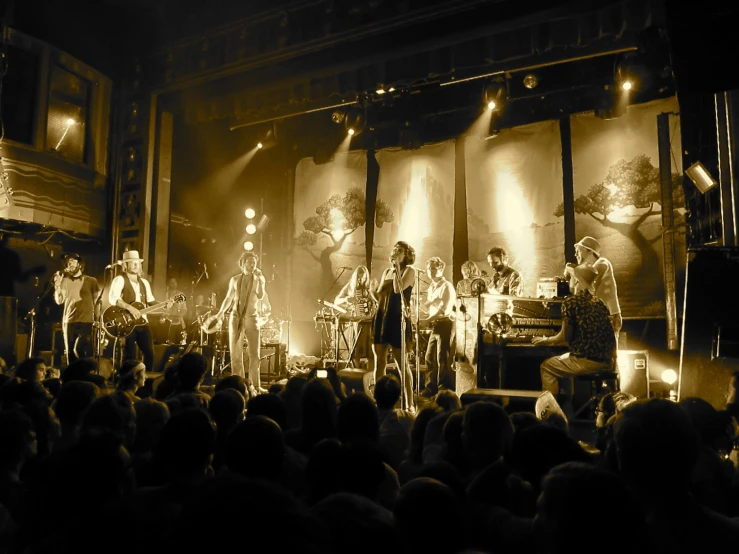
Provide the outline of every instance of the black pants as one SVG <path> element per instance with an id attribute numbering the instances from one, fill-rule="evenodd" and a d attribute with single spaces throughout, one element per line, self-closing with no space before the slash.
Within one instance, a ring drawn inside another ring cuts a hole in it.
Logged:
<path id="1" fill-rule="evenodd" d="M 66 340 L 67 338 L 66 351 L 68 359 L 67 364 L 71 363 L 79 358 L 90 358 L 93 354 L 92 334 L 93 326 L 92 322 L 69 322 L 67 325 Z"/>
<path id="2" fill-rule="evenodd" d="M 149 325 L 136 326 L 132 333 L 125 339 L 124 354 L 124 361 L 131 359 L 139 359 L 136 350 L 136 345 L 140 349 L 143 355 L 145 367 L 149 371 L 153 371 L 154 353 L 153 336 Z"/>
<path id="3" fill-rule="evenodd" d="M 432 329 L 427 348 L 425 358 L 427 366 L 427 370 L 425 384 L 426 389 L 433 393 L 437 392 L 441 389 L 455 390 L 455 377 L 449 363 L 451 347 L 453 327 L 453 322 L 448 319 L 436 321 Z"/>

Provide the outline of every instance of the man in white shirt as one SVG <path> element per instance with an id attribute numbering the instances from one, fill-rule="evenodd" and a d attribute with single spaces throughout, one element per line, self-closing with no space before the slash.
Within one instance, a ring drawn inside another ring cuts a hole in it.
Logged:
<path id="1" fill-rule="evenodd" d="M 245 372 L 243 356 L 243 342 L 245 338 L 248 347 L 249 363 L 249 378 L 257 393 L 268 392 L 260 386 L 260 331 L 258 323 L 259 309 L 258 305 L 265 295 L 265 287 L 266 281 L 261 271 L 257 266 L 258 256 L 252 252 L 246 252 L 241 255 L 238 265 L 241 271 L 240 275 L 233 276 L 230 280 L 227 294 L 216 316 L 220 322 L 227 311 L 231 311 L 229 323 L 229 344 L 231 360 L 232 374 L 236 375 L 245 376 Z"/>
<path id="2" fill-rule="evenodd" d="M 571 288 L 575 294 L 579 289 L 578 282 L 574 279 L 573 270 L 576 265 L 589 264 L 598 272 L 593 286 L 595 290 L 594 295 L 604 301 L 609 310 L 611 323 L 617 340 L 622 326 L 622 319 L 613 267 L 610 261 L 600 255 L 601 245 L 595 238 L 587 236 L 574 245 L 578 264 L 567 264 L 566 272 L 571 278 Z"/>
<path id="3" fill-rule="evenodd" d="M 151 286 L 147 280 L 140 276 L 143 259 L 139 257 L 138 251 L 132 250 L 124 252 L 121 260 L 124 274 L 116 276 L 113 280 L 109 292 L 109 301 L 112 306 L 117 306 L 126 310 L 137 320 L 141 317 L 140 309 L 156 302 L 151 290 Z M 151 371 L 153 367 L 154 355 L 153 336 L 147 319 L 144 314 L 145 325 L 136 326 L 132 332 L 125 340 L 124 352 L 126 360 L 137 360 L 136 345 L 141 350 L 146 368 Z M 133 303 L 138 303 L 138 308 Z"/>
<path id="4" fill-rule="evenodd" d="M 456 298 L 456 292 L 451 282 L 444 278 L 445 262 L 437 257 L 433 257 L 427 261 L 426 272 L 431 281 L 427 291 L 426 309 L 427 317 L 425 321 L 431 326 L 431 332 L 425 357 L 427 368 L 425 387 L 421 394 L 428 398 L 434 396 L 438 391 L 443 389 L 454 390 L 454 374 L 450 367 L 449 360 L 453 330 L 453 314 Z"/>

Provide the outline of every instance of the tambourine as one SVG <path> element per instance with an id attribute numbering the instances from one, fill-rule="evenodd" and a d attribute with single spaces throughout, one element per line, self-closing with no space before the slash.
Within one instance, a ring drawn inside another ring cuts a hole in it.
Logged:
<path id="1" fill-rule="evenodd" d="M 206 334 L 212 334 L 216 332 L 221 330 L 222 326 L 222 321 L 215 315 L 211 315 L 202 323 L 201 328 Z M 213 325 L 213 321 L 217 321 L 216 325 Z"/>

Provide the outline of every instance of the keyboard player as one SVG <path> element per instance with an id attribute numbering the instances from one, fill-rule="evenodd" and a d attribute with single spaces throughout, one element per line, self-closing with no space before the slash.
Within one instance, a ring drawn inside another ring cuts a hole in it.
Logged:
<path id="1" fill-rule="evenodd" d="M 344 285 L 333 302 L 338 306 L 346 309 L 352 317 L 362 318 L 364 317 L 369 318 L 373 315 L 377 302 L 371 289 L 370 278 L 369 271 L 366 266 L 360 265 L 354 271 L 349 281 Z"/>
<path id="2" fill-rule="evenodd" d="M 570 352 L 549 358 L 541 364 L 540 369 L 543 390 L 548 391 L 556 396 L 559 391 L 559 379 L 574 375 L 610 369 L 613 365 L 616 354 L 616 343 L 607 305 L 600 299 L 594 296 L 594 283 L 598 272 L 589 264 L 581 264 L 571 270 L 578 283 L 578 292 L 564 300 L 562 306 L 562 327 L 557 335 L 550 337 L 534 337 L 532 343 L 538 345 L 569 345 Z"/>

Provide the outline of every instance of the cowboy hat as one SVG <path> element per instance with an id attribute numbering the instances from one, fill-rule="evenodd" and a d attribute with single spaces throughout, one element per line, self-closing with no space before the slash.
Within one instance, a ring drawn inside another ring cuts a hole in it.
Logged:
<path id="1" fill-rule="evenodd" d="M 575 248 L 579 246 L 590 250 L 596 254 L 596 256 L 600 257 L 601 246 L 598 240 L 590 236 L 584 236 L 579 242 L 575 244 Z"/>
<path id="2" fill-rule="evenodd" d="M 137 250 L 132 250 L 128 251 L 124 251 L 122 255 L 122 259 L 120 261 L 124 263 L 128 262 L 137 261 L 143 261 L 143 258 L 140 258 Z"/>

